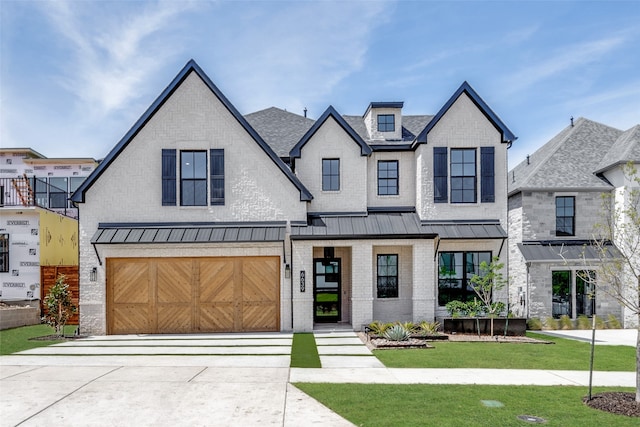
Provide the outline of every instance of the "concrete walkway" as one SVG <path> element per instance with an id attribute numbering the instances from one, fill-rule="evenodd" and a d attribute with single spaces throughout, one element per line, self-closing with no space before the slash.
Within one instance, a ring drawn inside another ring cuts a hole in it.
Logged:
<path id="1" fill-rule="evenodd" d="M 292 334 L 245 334 L 125 336 L 94 337 L 26 351 L 11 356 L 0 356 L 0 407 L 2 411 L 0 426 L 54 424 L 77 425 L 153 425 L 288 426 L 315 425 L 348 426 L 353 425 L 297 389 L 290 383 L 301 382 L 336 382 L 410 384 L 499 384 L 564 385 L 587 386 L 589 372 L 577 371 L 476 369 L 390 369 L 383 366 L 353 332 L 317 331 L 315 336 L 322 365 L 320 369 L 289 368 Z M 594 385 L 635 387 L 635 372 L 595 372 Z"/>

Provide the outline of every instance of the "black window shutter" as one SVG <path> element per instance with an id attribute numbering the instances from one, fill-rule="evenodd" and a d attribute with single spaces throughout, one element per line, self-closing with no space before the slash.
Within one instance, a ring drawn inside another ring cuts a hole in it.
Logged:
<path id="1" fill-rule="evenodd" d="M 210 149 L 210 159 L 211 205 L 224 205 L 225 199 L 224 165 L 224 149 Z"/>
<path id="2" fill-rule="evenodd" d="M 162 206 L 175 206 L 177 198 L 176 195 L 176 149 L 162 149 Z"/>
<path id="3" fill-rule="evenodd" d="M 481 147 L 481 202 L 495 202 L 495 148 L 493 147 Z"/>
<path id="4" fill-rule="evenodd" d="M 434 147 L 434 203 L 448 203 L 448 170 L 447 147 Z"/>

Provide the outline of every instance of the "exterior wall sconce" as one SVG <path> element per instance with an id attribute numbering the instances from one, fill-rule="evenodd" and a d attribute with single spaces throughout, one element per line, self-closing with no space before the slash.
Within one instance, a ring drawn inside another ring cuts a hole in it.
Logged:
<path id="1" fill-rule="evenodd" d="M 290 278 L 291 274 L 291 269 L 289 264 L 285 264 L 285 278 Z"/>
<path id="2" fill-rule="evenodd" d="M 92 282 L 96 282 L 97 280 L 97 267 L 93 267 L 90 272 L 90 281 Z"/>

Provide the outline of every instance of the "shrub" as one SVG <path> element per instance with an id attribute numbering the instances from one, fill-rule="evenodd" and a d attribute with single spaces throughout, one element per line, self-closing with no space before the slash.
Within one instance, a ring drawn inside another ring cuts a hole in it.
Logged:
<path id="1" fill-rule="evenodd" d="M 403 326 L 409 333 L 417 333 L 419 329 L 419 327 L 412 322 L 408 321 L 403 323 L 397 323 Z"/>
<path id="2" fill-rule="evenodd" d="M 384 337 L 391 341 L 407 341 L 410 337 L 409 331 L 400 324 L 396 324 L 387 329 L 384 333 Z"/>
<path id="3" fill-rule="evenodd" d="M 555 330 L 559 329 L 559 325 L 557 320 L 552 317 L 547 317 L 544 322 L 544 328 L 547 329 L 551 330 Z"/>
<path id="4" fill-rule="evenodd" d="M 58 277 L 55 284 L 50 289 L 44 300 L 45 315 L 42 318 L 44 322 L 55 328 L 56 335 L 61 336 L 64 334 L 64 327 L 71 316 L 76 312 L 77 308 L 72 302 L 68 284 L 66 282 L 66 276 L 61 274 Z"/>
<path id="5" fill-rule="evenodd" d="M 461 301 L 455 300 L 447 303 L 445 307 L 450 316 L 454 317 L 465 316 L 468 308 L 466 303 Z"/>
<path id="6" fill-rule="evenodd" d="M 385 331 L 387 330 L 390 325 L 379 321 L 372 321 L 368 326 L 372 334 L 380 336 L 383 336 Z"/>
<path id="7" fill-rule="evenodd" d="M 432 335 L 437 334 L 440 327 L 440 323 L 435 321 L 433 322 L 423 321 L 418 324 L 419 329 L 418 333 L 422 335 Z"/>
<path id="8" fill-rule="evenodd" d="M 559 320 L 560 329 L 567 330 L 573 329 L 574 327 L 573 323 L 571 319 L 568 315 L 562 315 Z"/>
<path id="9" fill-rule="evenodd" d="M 542 328 L 542 321 L 538 318 L 531 318 L 527 320 L 527 328 L 530 330 L 541 330 Z"/>
<path id="10" fill-rule="evenodd" d="M 615 315 L 611 314 L 608 315 L 608 321 L 607 321 L 609 329 L 620 329 L 622 328 L 621 324 L 618 320 Z"/>
<path id="11" fill-rule="evenodd" d="M 577 329 L 581 329 L 585 330 L 593 328 L 592 327 L 592 319 L 591 319 L 585 315 L 580 315 L 576 321 L 576 325 Z"/>
<path id="12" fill-rule="evenodd" d="M 596 324 L 596 329 L 605 329 L 607 328 L 606 323 L 602 317 L 595 316 Z"/>

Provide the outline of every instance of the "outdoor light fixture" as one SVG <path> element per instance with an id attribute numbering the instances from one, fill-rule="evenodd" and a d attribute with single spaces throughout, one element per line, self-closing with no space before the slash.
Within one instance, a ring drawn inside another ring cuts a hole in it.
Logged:
<path id="1" fill-rule="evenodd" d="M 291 273 L 291 269 L 289 264 L 285 264 L 285 278 L 290 278 Z"/>
<path id="2" fill-rule="evenodd" d="M 97 267 L 93 267 L 90 272 L 90 281 L 92 282 L 96 282 L 97 280 Z"/>

